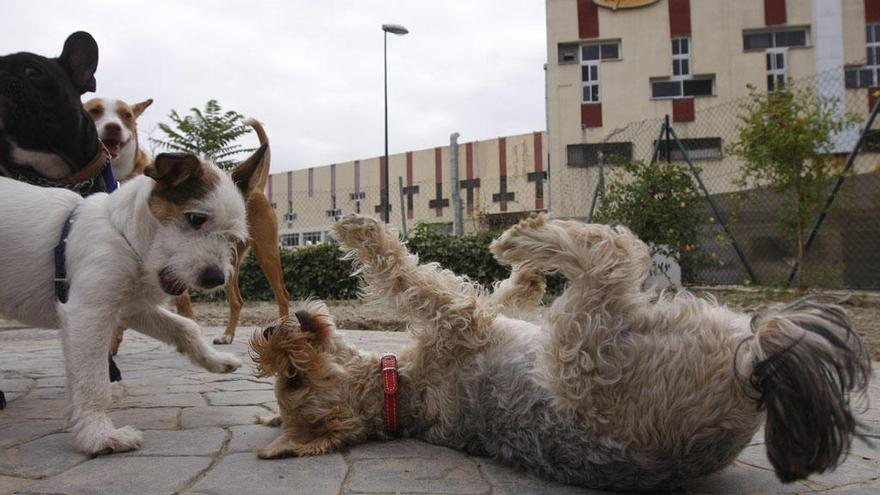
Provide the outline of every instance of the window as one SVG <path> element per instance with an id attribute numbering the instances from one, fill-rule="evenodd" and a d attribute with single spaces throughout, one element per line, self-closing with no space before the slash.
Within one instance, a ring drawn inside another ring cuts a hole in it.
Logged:
<path id="1" fill-rule="evenodd" d="M 691 65 L 690 42 L 689 38 L 672 38 L 672 47 L 673 79 L 679 78 L 680 79 L 689 78 L 691 75 Z"/>
<path id="2" fill-rule="evenodd" d="M 310 245 L 320 244 L 322 240 L 322 232 L 317 231 L 315 232 L 306 232 L 302 234 L 303 245 L 309 246 Z"/>
<path id="3" fill-rule="evenodd" d="M 287 213 L 283 215 L 284 220 L 288 223 L 293 223 L 297 218 L 297 214 L 295 213 Z"/>
<path id="4" fill-rule="evenodd" d="M 769 91 L 782 90 L 786 88 L 787 84 L 787 48 L 771 48 L 766 51 L 767 87 Z"/>
<path id="5" fill-rule="evenodd" d="M 801 28 L 802 29 L 776 31 L 754 32 L 743 33 L 743 45 L 744 51 L 756 51 L 765 50 L 771 48 L 794 47 L 804 47 L 808 46 L 808 38 L 807 29 Z"/>
<path id="6" fill-rule="evenodd" d="M 282 234 L 280 237 L 281 246 L 284 248 L 290 248 L 299 246 L 299 233 L 294 233 L 292 234 Z"/>
<path id="7" fill-rule="evenodd" d="M 599 153 L 602 152 L 602 160 L 604 164 L 612 164 L 622 161 L 628 161 L 632 159 L 633 147 L 631 142 L 610 142 L 606 143 L 580 144 L 567 145 L 568 165 L 574 167 L 587 167 L 599 165 Z"/>
<path id="8" fill-rule="evenodd" d="M 714 95 L 714 75 L 712 76 L 702 76 L 697 78 L 678 80 L 663 79 L 651 81 L 651 98 L 658 99 L 687 97 L 710 96 Z"/>
<path id="9" fill-rule="evenodd" d="M 714 75 L 710 75 L 694 77 L 692 62 L 692 46 L 689 38 L 672 38 L 672 77 L 650 79 L 651 93 L 651 99 L 663 99 L 702 96 L 712 96 L 714 87 Z"/>
<path id="10" fill-rule="evenodd" d="M 722 156 L 722 147 L 721 138 L 702 138 L 680 139 L 679 141 L 687 152 L 688 158 L 694 161 L 721 158 Z M 672 161 L 683 161 L 684 157 L 679 148 L 674 142 L 670 142 L 670 153 Z M 658 160 L 667 160 L 666 153 L 666 145 L 661 143 Z M 654 141 L 655 147 L 658 141 Z"/>
<path id="11" fill-rule="evenodd" d="M 578 62 L 578 54 L 579 44 L 560 44 L 558 50 L 558 64 L 574 64 Z"/>
<path id="12" fill-rule="evenodd" d="M 590 61 L 586 62 L 582 62 L 582 89 L 583 93 L 582 98 L 582 103 L 596 103 L 600 102 L 600 95 L 599 91 L 600 87 L 599 76 L 599 65 L 598 61 Z"/>
<path id="13" fill-rule="evenodd" d="M 587 44 L 581 46 L 581 62 L 605 60 L 620 60 L 620 41 L 615 41 L 613 42 L 608 42 Z"/>
<path id="14" fill-rule="evenodd" d="M 358 201 L 363 200 L 367 197 L 366 196 L 365 192 L 361 191 L 362 192 L 350 193 L 350 199 L 353 200 Z"/>
<path id="15" fill-rule="evenodd" d="M 601 102 L 600 93 L 599 65 L 602 60 L 616 60 L 620 59 L 620 41 L 608 42 L 580 45 L 580 60 L 582 75 L 582 103 L 597 103 Z"/>
<path id="16" fill-rule="evenodd" d="M 845 71 L 845 84 L 846 88 L 863 88 L 877 85 L 880 80 L 878 69 L 880 69 L 880 24 L 870 24 L 866 26 L 866 41 L 867 61 L 864 67 L 847 68 Z"/>

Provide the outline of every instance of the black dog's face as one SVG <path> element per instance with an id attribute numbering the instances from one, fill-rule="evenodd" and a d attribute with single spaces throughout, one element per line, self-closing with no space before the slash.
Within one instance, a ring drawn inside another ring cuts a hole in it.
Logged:
<path id="1" fill-rule="evenodd" d="M 61 57 L 49 58 L 26 52 L 0 56 L 0 164 L 17 167 L 29 167 L 50 178 L 70 174 L 89 163 L 97 151 L 97 135 L 91 120 L 82 108 L 80 97 L 85 92 L 95 90 L 94 74 L 97 67 L 98 55 L 97 45 L 89 33 L 76 32 L 67 39 Z"/>

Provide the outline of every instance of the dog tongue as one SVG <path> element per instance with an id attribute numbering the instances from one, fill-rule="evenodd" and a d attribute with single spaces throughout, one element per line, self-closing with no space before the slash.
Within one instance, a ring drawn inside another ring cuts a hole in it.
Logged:
<path id="1" fill-rule="evenodd" d="M 117 142 L 113 142 L 107 143 L 105 141 L 105 145 L 110 154 L 112 158 L 117 158 L 122 148 L 121 143 Z"/>

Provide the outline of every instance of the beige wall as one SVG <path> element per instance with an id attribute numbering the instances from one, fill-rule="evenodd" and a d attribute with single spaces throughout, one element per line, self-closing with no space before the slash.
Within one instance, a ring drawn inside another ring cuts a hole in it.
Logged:
<path id="1" fill-rule="evenodd" d="M 650 156 L 652 139 L 644 133 L 659 133 L 661 118 L 672 113 L 672 100 L 650 98 L 650 79 L 672 75 L 672 58 L 668 0 L 662 0 L 642 8 L 613 10 L 599 7 L 599 38 L 578 39 L 577 0 L 547 0 L 547 75 L 549 140 L 554 214 L 585 217 L 590 206 L 583 196 L 591 194 L 597 182 L 598 170 L 567 167 L 567 145 L 613 141 L 634 142 L 634 157 L 644 159 Z M 716 125 L 707 120 L 723 118 L 713 113 L 719 106 L 748 95 L 748 85 L 766 89 L 765 52 L 743 52 L 743 31 L 771 29 L 765 25 L 763 0 L 690 0 L 692 63 L 691 73 L 695 75 L 715 74 L 715 96 L 693 98 L 696 120 L 691 123 L 674 123 L 680 137 L 721 137 L 725 146 L 731 141 L 735 115 L 727 117 L 728 123 Z M 621 60 L 601 61 L 600 68 L 602 127 L 584 129 L 581 124 L 581 66 L 577 64 L 558 64 L 559 43 L 587 43 L 621 40 Z M 816 73 L 812 12 L 813 0 L 787 0 L 786 5 L 786 25 L 771 28 L 808 27 L 809 41 L 806 48 L 789 48 L 788 76 L 791 81 L 811 77 Z M 841 2 L 843 58 L 847 63 L 865 60 L 864 0 L 819 0 Z M 729 156 L 715 162 L 703 163 L 705 172 L 718 180 L 716 192 L 735 189 L 735 173 L 740 164 Z M 867 90 L 846 90 L 847 110 L 867 114 Z"/>
<path id="2" fill-rule="evenodd" d="M 314 180 L 313 194 L 309 196 L 308 179 L 309 169 L 302 169 L 291 172 L 293 180 L 292 195 L 295 220 L 289 223 L 283 218 L 288 209 L 287 182 L 288 172 L 273 173 L 270 177 L 272 185 L 272 200 L 277 215 L 280 234 L 302 234 L 306 232 L 326 232 L 333 221 L 326 213 L 331 207 L 331 164 L 313 168 Z M 412 184 L 419 187 L 419 192 L 413 196 L 413 219 L 407 218 L 407 226 L 411 228 L 418 223 L 452 224 L 454 217 L 452 198 L 450 147 L 441 146 L 442 197 L 449 200 L 449 207 L 444 207 L 438 217 L 436 209 L 428 205 L 436 196 L 435 148 L 412 151 Z M 480 188 L 473 193 L 473 208 L 471 214 L 467 214 L 466 191 L 461 189 L 463 216 L 466 230 L 473 230 L 480 215 L 490 215 L 501 212 L 500 203 L 493 201 L 492 196 L 498 192 L 500 171 L 499 139 L 472 142 L 473 154 L 473 177 L 481 180 Z M 535 184 L 527 180 L 528 174 L 535 171 L 534 133 L 505 137 L 508 189 L 515 194 L 515 199 L 507 204 L 507 213 L 535 210 Z M 380 202 L 380 158 L 372 157 L 360 160 L 360 189 L 365 196 L 361 203 L 361 213 L 381 217 L 374 209 Z M 407 185 L 406 172 L 406 152 L 389 156 L 390 199 L 391 205 L 390 223 L 402 230 L 401 205 L 398 177 Z M 336 186 L 337 208 L 344 214 L 355 213 L 357 205 L 350 195 L 355 192 L 355 162 L 336 163 Z M 459 143 L 459 180 L 467 179 L 466 140 Z M 546 153 L 547 147 L 546 135 L 541 131 L 542 152 Z"/>

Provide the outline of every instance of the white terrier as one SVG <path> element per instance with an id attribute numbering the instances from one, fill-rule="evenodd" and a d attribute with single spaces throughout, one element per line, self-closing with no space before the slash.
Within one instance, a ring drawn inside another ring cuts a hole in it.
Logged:
<path id="1" fill-rule="evenodd" d="M 222 287 L 233 271 L 234 245 L 247 240 L 245 207 L 241 192 L 252 178 L 259 177 L 267 147 L 263 146 L 229 175 L 189 154 L 160 154 L 144 173 L 112 194 L 95 194 L 84 199 L 69 190 L 37 187 L 0 177 L 0 253 L 0 313 L 29 325 L 61 329 L 66 366 L 71 419 L 77 449 L 90 454 L 127 451 L 140 447 L 141 433 L 129 426 L 115 429 L 105 411 L 111 399 L 106 357 L 114 328 L 124 325 L 174 346 L 195 363 L 212 372 L 229 373 L 242 365 L 235 355 L 217 352 L 200 336 L 198 324 L 162 308 L 162 302 L 190 287 L 206 290 Z"/>

